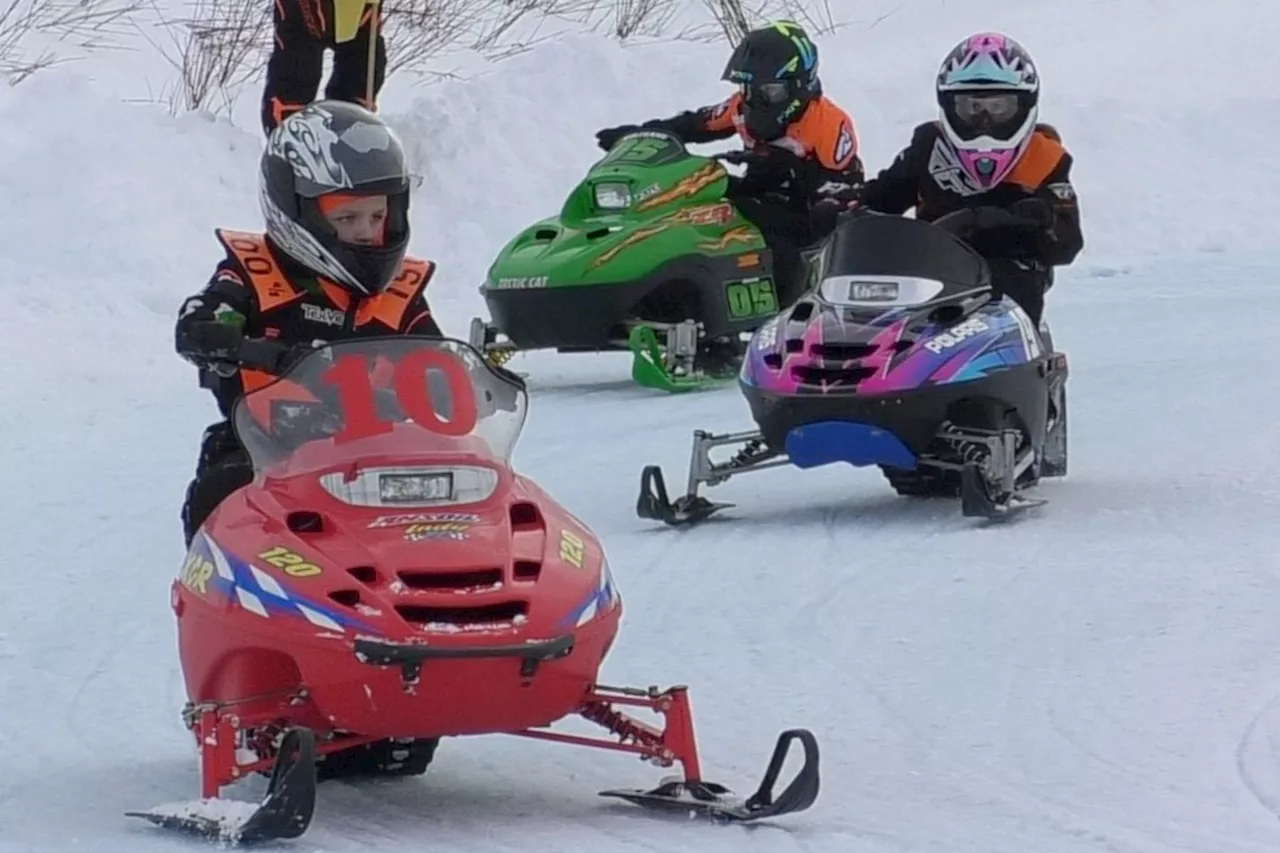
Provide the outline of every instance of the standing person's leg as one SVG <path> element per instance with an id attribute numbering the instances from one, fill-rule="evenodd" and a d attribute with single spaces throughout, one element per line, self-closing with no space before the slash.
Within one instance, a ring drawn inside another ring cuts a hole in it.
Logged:
<path id="1" fill-rule="evenodd" d="M 315 99 L 322 77 L 325 44 L 321 0 L 273 0 L 273 48 L 267 64 L 261 111 L 263 130 L 268 135 L 287 116 L 300 110 Z"/>
<path id="2" fill-rule="evenodd" d="M 326 88 L 326 98 L 361 104 L 368 109 L 376 111 L 377 98 L 385 79 L 387 61 L 386 44 L 382 30 L 381 6 L 367 8 L 359 30 L 353 40 L 334 45 L 333 71 Z M 378 16 L 375 60 L 372 87 L 373 101 L 367 100 L 366 95 L 370 91 L 368 75 L 369 69 L 369 43 L 371 31 L 371 22 L 376 11 Z"/>

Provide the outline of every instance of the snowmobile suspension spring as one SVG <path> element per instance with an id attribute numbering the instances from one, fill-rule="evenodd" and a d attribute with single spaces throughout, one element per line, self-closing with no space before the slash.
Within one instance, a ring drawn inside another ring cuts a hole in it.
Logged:
<path id="1" fill-rule="evenodd" d="M 488 353 L 486 357 L 490 364 L 496 367 L 502 367 L 516 355 L 515 350 L 496 350 Z"/>
<path id="2" fill-rule="evenodd" d="M 984 468 L 988 462 L 990 454 L 989 448 L 982 444 L 964 437 L 955 430 L 951 430 L 952 434 L 945 436 L 945 440 L 954 450 L 960 458 L 961 463 L 972 463 Z"/>
<path id="3" fill-rule="evenodd" d="M 967 463 L 973 463 L 981 466 L 986 462 L 989 455 L 985 447 L 975 445 L 969 442 L 959 442 L 957 448 L 962 462 Z"/>
<path id="4" fill-rule="evenodd" d="M 735 454 L 729 463 L 729 467 L 737 467 L 747 465 L 759 454 L 764 445 L 763 439 L 751 439 L 746 442 L 741 450 Z"/>
<path id="5" fill-rule="evenodd" d="M 601 726 L 625 742 L 629 740 L 648 746 L 662 746 L 662 735 L 657 735 L 607 704 L 602 702 L 592 702 L 585 706 L 580 713 L 586 719 Z"/>

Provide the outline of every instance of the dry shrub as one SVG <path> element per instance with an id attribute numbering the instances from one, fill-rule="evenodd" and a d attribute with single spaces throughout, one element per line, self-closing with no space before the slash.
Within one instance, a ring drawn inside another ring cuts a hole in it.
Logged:
<path id="1" fill-rule="evenodd" d="M 118 37 L 129 31 L 132 17 L 141 7 L 143 0 L 11 0 L 0 9 L 0 72 L 15 86 L 38 71 L 73 58 L 47 48 L 33 52 L 28 48 L 33 41 L 54 41 L 90 53 L 119 47 Z"/>
<path id="2" fill-rule="evenodd" d="M 681 0 L 382 0 L 382 26 L 387 46 L 387 75 L 406 73 L 429 79 L 454 76 L 437 68 L 440 58 L 452 52 L 468 51 L 492 62 L 508 58 L 564 31 L 548 28 L 557 23 L 579 30 L 604 31 L 621 40 L 665 35 L 681 8 Z M 173 110 L 228 109 L 242 86 L 261 79 L 272 40 L 270 0 L 192 0 L 188 17 L 161 21 L 170 32 L 170 49 L 152 42 L 179 73 L 179 85 L 168 97 Z M 780 18 L 796 20 L 816 35 L 837 28 L 828 0 L 747 0 L 700 0 L 714 23 L 692 27 L 674 36 L 678 39 L 739 41 L 748 30 L 766 20 Z M 15 3 L 66 4 L 65 9 L 83 9 L 75 0 L 10 0 Z M 144 0 L 82 0 L 86 3 L 140 3 Z M 2 53 L 4 30 L 0 28 L 0 57 Z"/>

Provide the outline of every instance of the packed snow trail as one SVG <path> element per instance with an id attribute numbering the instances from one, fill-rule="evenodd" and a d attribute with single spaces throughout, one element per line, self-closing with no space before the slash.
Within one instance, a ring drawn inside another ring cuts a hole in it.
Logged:
<path id="1" fill-rule="evenodd" d="M 312 831 L 284 850 L 397 853 L 413 845 L 461 851 L 838 851 L 842 853 L 1255 853 L 1280 844 L 1280 579 L 1277 567 L 1280 412 L 1270 368 L 1280 313 L 1272 141 L 1280 120 L 1274 3 L 1240 0 L 1227 8 L 1141 0 L 920 3 L 874 0 L 857 26 L 824 39 L 824 81 L 856 115 L 869 167 L 879 169 L 934 108 L 929 90 L 938 57 L 974 26 L 999 26 L 1019 36 L 1043 63 L 1047 114 L 1075 154 L 1088 248 L 1049 296 L 1054 339 L 1070 356 L 1071 474 L 1039 489 L 1052 503 L 1006 526 L 974 526 L 949 505 L 896 498 L 876 471 L 781 469 L 746 475 L 708 492 L 737 506 L 694 530 L 673 530 L 633 516 L 641 466 L 657 462 L 682 483 L 692 431 L 749 429 L 747 406 L 735 389 L 668 398 L 631 388 L 625 357 L 529 355 L 512 364 L 531 373 L 531 416 L 515 462 L 602 535 L 628 610 L 602 679 L 611 684 L 690 683 L 706 775 L 749 793 L 780 729 L 810 726 L 823 746 L 823 792 L 814 809 L 752 830 L 659 818 L 594 796 L 601 788 L 653 785 L 664 772 L 620 756 L 511 738 L 447 740 L 426 777 L 359 786 L 325 783 Z M 213 226 L 257 227 L 255 92 L 236 105 L 247 130 L 115 100 L 138 92 L 140 54 L 57 68 L 1 94 L 5 192 L 0 267 L 10 322 L 0 341 L 0 462 L 10 484 L 0 497 L 7 544 L 0 629 L 0 853 L 202 850 L 122 814 L 195 796 L 199 788 L 193 743 L 177 717 L 184 700 L 167 589 L 183 557 L 178 510 L 212 402 L 172 351 L 173 312 L 217 263 Z M 441 262 L 431 299 L 447 331 L 464 334 L 487 263 L 516 228 L 555 209 L 594 156 L 594 129 L 671 112 L 722 96 L 723 46 L 652 44 L 625 50 L 594 36 L 547 43 L 478 79 L 417 92 L 391 87 L 386 113 L 401 127 L 426 180 L 415 204 L 415 250 Z M 226 793 L 250 798 L 258 779 Z"/>
<path id="2" fill-rule="evenodd" d="M 1074 295 L 1065 276 L 1051 306 L 1055 337 L 1071 356 L 1072 474 L 1041 489 L 1051 505 L 1007 526 L 975 527 L 945 503 L 900 500 L 873 471 L 769 471 L 743 477 L 715 490 L 739 505 L 698 529 L 674 530 L 634 519 L 632 501 L 643 462 L 683 465 L 692 427 L 736 428 L 747 412 L 736 391 L 712 392 L 638 404 L 639 390 L 587 391 L 613 382 L 624 359 L 528 356 L 534 404 L 516 461 L 602 534 L 628 607 L 621 639 L 604 670 L 608 683 L 690 682 L 708 776 L 746 789 L 757 780 L 778 729 L 812 726 L 824 745 L 823 796 L 812 810 L 753 832 L 656 818 L 594 797 L 599 788 L 654 782 L 661 772 L 621 757 L 506 738 L 448 740 L 423 779 L 363 786 L 325 784 L 307 849 L 392 851 L 416 837 L 453 849 L 526 850 L 551 844 L 616 849 L 1075 851 L 1263 850 L 1280 837 L 1274 809 L 1280 797 L 1267 738 L 1279 736 L 1280 628 L 1270 616 L 1280 599 L 1270 522 L 1280 502 L 1269 454 L 1280 418 L 1269 375 L 1254 368 L 1280 315 L 1270 295 L 1269 266 L 1237 265 L 1232 290 L 1205 302 L 1201 285 L 1222 259 L 1206 256 L 1126 275 L 1109 294 Z M 147 453 L 175 473 L 186 469 L 189 443 L 158 406 L 133 410 L 134 433 L 102 419 L 76 443 L 31 442 L 23 464 L 49 473 L 29 484 L 30 518 L 60 519 L 11 531 L 10 565 L 30 570 L 28 594 L 4 600 L 3 682 L 6 771 L 0 787 L 2 850 L 59 850 L 110 842 L 133 850 L 172 849 L 183 843 L 121 818 L 123 810 L 194 796 L 196 765 L 176 715 L 184 696 L 173 653 L 166 584 L 180 550 L 171 494 L 182 475 L 140 476 L 128 462 Z M 1210 342 L 1232 328 L 1232 345 L 1206 360 L 1202 345 L 1169 348 L 1163 341 Z M 68 489 L 79 471 L 112 489 Z M 598 440 L 583 446 L 583 421 L 601 424 Z"/>

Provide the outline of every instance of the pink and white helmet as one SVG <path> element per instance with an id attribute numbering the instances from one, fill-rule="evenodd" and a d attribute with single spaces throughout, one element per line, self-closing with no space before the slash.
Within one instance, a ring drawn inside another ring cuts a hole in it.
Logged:
<path id="1" fill-rule="evenodd" d="M 1040 84 L 1037 69 L 1029 54 L 1018 42 L 1000 33 L 985 32 L 968 37 L 954 47 L 941 64 L 937 77 L 936 90 L 944 136 L 955 152 L 962 167 L 981 189 L 990 189 L 1004 179 L 1014 167 L 1027 147 L 1036 127 Z"/>

